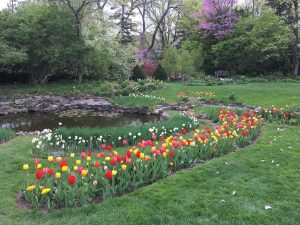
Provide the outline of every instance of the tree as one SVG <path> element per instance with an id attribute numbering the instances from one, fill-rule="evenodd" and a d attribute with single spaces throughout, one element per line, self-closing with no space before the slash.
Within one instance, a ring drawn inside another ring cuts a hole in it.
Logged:
<path id="1" fill-rule="evenodd" d="M 213 37 L 219 39 L 223 38 L 232 31 L 236 18 L 232 10 L 236 0 L 204 0 L 203 5 L 199 13 L 196 13 L 192 16 L 199 19 L 198 28 L 204 31 L 206 37 Z"/>
<path id="2" fill-rule="evenodd" d="M 90 10 L 92 6 L 95 2 L 95 0 L 47 0 L 50 2 L 54 3 L 58 3 L 69 9 L 73 16 L 74 22 L 76 29 L 76 33 L 77 41 L 78 43 L 82 42 L 82 45 L 78 45 L 76 49 L 78 51 L 75 55 L 77 59 L 76 68 L 76 73 L 78 82 L 81 83 L 83 78 L 84 68 L 84 63 L 83 65 L 85 55 L 87 49 L 83 48 L 80 47 L 85 45 L 83 43 L 84 41 L 82 35 L 82 24 L 83 20 L 90 12 Z"/>
<path id="3" fill-rule="evenodd" d="M 166 72 L 168 76 L 175 76 L 178 71 L 177 65 L 178 57 L 178 53 L 176 48 L 172 45 L 168 45 L 164 50 L 163 57 L 161 61 L 161 64 L 164 69 Z"/>
<path id="4" fill-rule="evenodd" d="M 132 4 L 136 3 L 132 1 L 128 2 L 127 0 L 117 0 L 114 7 L 116 10 L 112 17 L 113 19 L 117 21 L 116 25 L 119 26 L 119 34 L 121 37 L 121 43 L 125 45 L 132 43 L 133 43 L 133 32 L 135 32 L 136 23 L 133 22 L 131 18 L 135 6 Z"/>
<path id="5" fill-rule="evenodd" d="M 153 74 L 154 79 L 164 81 L 166 81 L 168 78 L 167 74 L 163 67 L 162 68 L 161 64 L 158 64 L 158 65 L 154 73 Z"/>
<path id="6" fill-rule="evenodd" d="M 257 16 L 253 17 L 244 18 L 239 21 L 230 35 L 223 40 L 212 46 L 215 66 L 218 69 L 228 70 L 232 73 L 244 74 L 251 73 L 264 73 L 281 71 L 285 72 L 287 70 L 289 50 L 289 46 L 291 42 L 292 33 L 286 24 L 272 11 L 268 10 Z"/>
<path id="7" fill-rule="evenodd" d="M 299 7 L 299 1 L 297 0 L 267 0 L 267 5 L 274 9 L 276 13 L 284 18 L 286 22 L 292 30 L 294 35 L 293 54 L 293 75 L 298 77 L 299 73 L 299 63 L 300 65 L 299 58 Z"/>
<path id="8" fill-rule="evenodd" d="M 54 6 L 49 6 L 44 3 L 25 3 L 17 8 L 16 13 L 9 13 L 1 12 L 0 30 L 4 32 L 0 32 L 0 39 L 5 49 L 8 49 L 2 57 L 2 65 L 7 65 L 12 71 L 14 65 L 21 65 L 22 70 L 30 74 L 31 81 L 36 84 L 44 84 L 57 72 L 66 70 L 71 71 L 76 62 L 74 55 L 78 48 L 82 48 L 83 43 L 77 41 L 76 28 L 72 22 L 70 13 L 64 8 Z M 13 59 L 16 55 L 17 57 Z"/>
<path id="9" fill-rule="evenodd" d="M 20 0 L 9 0 L 7 4 L 8 9 L 12 12 L 13 12 L 17 9 L 16 8 L 20 2 Z"/>

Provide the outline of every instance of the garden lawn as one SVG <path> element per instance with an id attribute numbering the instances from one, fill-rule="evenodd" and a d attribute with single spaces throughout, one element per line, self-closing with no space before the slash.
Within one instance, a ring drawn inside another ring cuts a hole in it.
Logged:
<path id="1" fill-rule="evenodd" d="M 300 169 L 299 165 L 300 153 L 300 127 L 280 126 L 286 130 L 279 131 L 277 125 L 267 125 L 263 136 L 259 138 L 257 142 L 239 152 L 234 153 L 210 161 L 198 167 L 181 171 L 157 183 L 143 188 L 124 196 L 106 200 L 102 203 L 75 209 L 64 209 L 47 214 L 40 212 L 27 211 L 23 213 L 17 206 L 15 202 L 15 194 L 23 182 L 22 164 L 28 162 L 33 159 L 30 153 L 31 149 L 31 137 L 18 137 L 5 144 L 0 145 L 0 177 L 1 181 L 0 198 L 0 224 L 35 224 L 42 225 L 63 223 L 67 225 L 86 224 L 107 224 L 111 225 L 140 224 L 192 224 L 229 225 L 276 224 L 294 225 L 300 222 Z M 264 209 L 264 205 L 270 205 L 274 208 L 270 210 Z M 236 197 L 232 196 L 233 191 L 237 192 Z M 222 198 L 225 202 L 221 203 Z"/>
<path id="2" fill-rule="evenodd" d="M 285 107 L 287 104 L 290 107 L 300 107 L 300 83 L 284 82 L 267 82 L 263 83 L 258 83 L 238 84 L 215 86 L 186 86 L 182 83 L 166 83 L 164 88 L 150 93 L 149 94 L 159 97 L 163 97 L 166 99 L 165 103 L 172 103 L 177 101 L 176 94 L 182 91 L 211 91 L 215 93 L 217 99 L 226 98 L 234 92 L 239 101 L 247 105 L 253 105 L 267 107 L 272 107 L 272 105 L 279 107 Z M 22 85 L 4 85 L 0 86 L 0 96 L 4 95 L 11 96 L 19 94 L 47 94 L 71 96 L 99 95 L 100 91 L 101 82 L 89 82 L 81 84 L 67 83 L 50 83 L 44 86 Z M 163 103 L 163 101 L 140 97 L 129 97 L 124 96 L 116 98 L 114 97 L 111 98 L 114 103 L 126 105 L 155 105 Z"/>
<path id="3" fill-rule="evenodd" d="M 170 83 L 165 85 L 167 86 L 160 90 L 152 92 L 151 94 L 160 97 L 164 97 L 166 100 L 166 102 L 176 102 L 177 100 L 176 94 L 182 91 L 210 91 L 214 93 L 217 98 L 227 97 L 234 92 L 239 101 L 244 104 L 249 105 L 253 105 L 265 107 L 272 107 L 273 104 L 276 107 L 286 107 L 287 104 L 290 107 L 300 107 L 300 83 L 280 82 L 267 82 L 265 83 L 259 83 L 237 84 L 232 85 L 210 86 L 186 86 L 181 83 Z"/>

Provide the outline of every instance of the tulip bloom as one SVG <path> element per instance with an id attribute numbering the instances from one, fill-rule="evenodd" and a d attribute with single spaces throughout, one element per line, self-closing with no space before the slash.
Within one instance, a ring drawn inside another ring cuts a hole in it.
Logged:
<path id="1" fill-rule="evenodd" d="M 37 171 L 35 175 L 37 179 L 42 179 L 43 175 L 42 171 Z"/>
<path id="2" fill-rule="evenodd" d="M 123 164 L 121 167 L 122 170 L 125 171 L 127 166 L 126 164 Z"/>
<path id="3" fill-rule="evenodd" d="M 60 172 L 56 172 L 55 177 L 56 179 L 60 179 L 61 177 L 61 173 Z"/>
<path id="4" fill-rule="evenodd" d="M 54 157 L 52 156 L 48 156 L 48 161 L 52 163 L 53 161 L 54 163 Z"/>
<path id="5" fill-rule="evenodd" d="M 67 172 L 68 170 L 68 166 L 62 166 L 61 170 L 62 168 L 62 172 Z"/>
<path id="6" fill-rule="evenodd" d="M 81 175 L 84 177 L 86 177 L 88 173 L 88 170 L 87 169 L 83 169 L 81 172 Z"/>
<path id="7" fill-rule="evenodd" d="M 108 170 L 105 174 L 106 179 L 111 179 L 112 177 L 112 171 L 110 170 Z"/>
<path id="8" fill-rule="evenodd" d="M 81 156 L 82 159 L 86 158 L 86 156 L 85 152 L 83 152 L 82 151 Z"/>
<path id="9" fill-rule="evenodd" d="M 23 170 L 27 171 L 29 169 L 29 165 L 28 164 L 24 164 L 23 166 Z"/>
<path id="10" fill-rule="evenodd" d="M 33 185 L 29 186 L 25 189 L 28 191 L 33 191 L 35 188 L 35 186 Z"/>
<path id="11" fill-rule="evenodd" d="M 54 169 L 49 169 L 48 171 L 48 175 L 53 175 L 54 173 Z"/>
<path id="12" fill-rule="evenodd" d="M 68 178 L 68 181 L 70 185 L 73 185 L 76 181 L 76 177 L 74 175 L 70 175 Z"/>

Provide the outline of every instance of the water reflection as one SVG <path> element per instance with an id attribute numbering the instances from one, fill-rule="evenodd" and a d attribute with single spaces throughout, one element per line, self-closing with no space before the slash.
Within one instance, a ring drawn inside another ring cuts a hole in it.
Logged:
<path id="1" fill-rule="evenodd" d="M 76 116 L 71 117 L 69 116 L 61 116 L 53 114 L 39 113 L 24 113 L 22 114 L 16 114 L 10 115 L 0 116 L 0 128 L 8 128 L 12 129 L 16 131 L 33 131 L 42 130 L 46 128 L 53 129 L 59 127 L 58 123 L 61 122 L 63 126 L 70 127 L 85 127 L 83 126 L 92 127 L 104 127 L 119 126 L 136 124 L 140 124 L 150 122 L 156 122 L 159 118 L 155 116 L 148 116 L 135 114 L 116 116 L 117 117 L 94 116 L 85 115 L 80 117 Z"/>

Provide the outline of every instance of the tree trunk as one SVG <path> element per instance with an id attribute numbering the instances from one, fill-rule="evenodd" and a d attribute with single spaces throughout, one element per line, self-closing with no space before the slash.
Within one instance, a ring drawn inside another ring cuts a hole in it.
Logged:
<path id="1" fill-rule="evenodd" d="M 298 45 L 299 39 L 299 28 L 298 30 L 299 15 L 298 11 L 299 9 L 298 4 L 298 0 L 295 0 L 293 1 L 295 13 L 294 16 L 294 23 L 296 27 L 293 29 L 294 37 L 293 54 L 293 65 L 294 69 L 293 74 L 294 76 L 298 76 L 299 68 L 299 49 Z"/>

